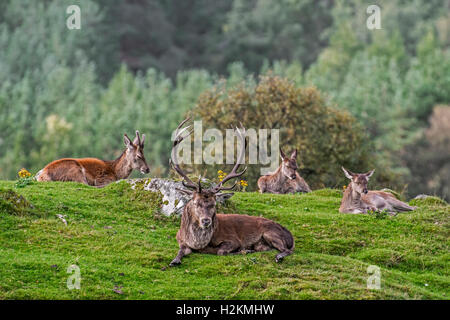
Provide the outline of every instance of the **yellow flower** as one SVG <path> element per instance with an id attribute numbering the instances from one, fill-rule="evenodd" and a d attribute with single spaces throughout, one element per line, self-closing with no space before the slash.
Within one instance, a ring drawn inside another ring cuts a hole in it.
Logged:
<path id="1" fill-rule="evenodd" d="M 241 186 L 245 187 L 248 186 L 248 185 L 247 181 L 243 180 L 240 180 L 240 182 Z"/>
<path id="2" fill-rule="evenodd" d="M 222 182 L 223 178 L 228 174 L 226 173 L 221 170 L 219 170 L 218 173 L 218 178 L 220 182 L 221 180 Z"/>
<path id="3" fill-rule="evenodd" d="M 22 178 L 27 178 L 31 176 L 31 173 L 29 172 L 24 168 L 22 168 L 18 173 L 19 177 Z"/>

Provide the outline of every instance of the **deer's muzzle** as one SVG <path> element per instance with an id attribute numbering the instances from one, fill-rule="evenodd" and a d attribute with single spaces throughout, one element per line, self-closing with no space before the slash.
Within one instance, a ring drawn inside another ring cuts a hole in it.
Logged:
<path id="1" fill-rule="evenodd" d="M 209 218 L 205 218 L 201 219 L 201 224 L 202 228 L 208 228 L 211 224 L 211 219 Z"/>

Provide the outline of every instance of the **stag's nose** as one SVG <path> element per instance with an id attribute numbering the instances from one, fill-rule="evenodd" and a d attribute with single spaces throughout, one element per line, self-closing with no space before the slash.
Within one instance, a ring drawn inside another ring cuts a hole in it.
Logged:
<path id="1" fill-rule="evenodd" d="M 294 173 L 292 176 L 291 174 L 291 179 L 295 179 L 296 177 L 296 175 Z"/>
<path id="2" fill-rule="evenodd" d="M 208 227 L 211 223 L 211 219 L 207 218 L 205 218 L 201 220 L 201 222 L 204 227 Z"/>
<path id="3" fill-rule="evenodd" d="M 368 189 L 364 189 L 363 192 L 365 194 L 369 193 L 368 192 Z"/>
<path id="4" fill-rule="evenodd" d="M 147 166 L 147 168 L 142 169 L 142 173 L 147 174 L 151 171 L 150 170 Z"/>

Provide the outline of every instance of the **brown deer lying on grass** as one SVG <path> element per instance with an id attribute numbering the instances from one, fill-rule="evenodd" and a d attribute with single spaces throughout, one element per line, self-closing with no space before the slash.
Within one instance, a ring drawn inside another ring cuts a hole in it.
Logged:
<path id="1" fill-rule="evenodd" d="M 130 139 L 125 133 L 124 137 L 124 141 L 126 148 L 120 156 L 115 161 L 107 161 L 94 158 L 86 158 L 78 159 L 66 158 L 54 161 L 50 163 L 37 173 L 36 177 L 37 181 L 71 181 L 78 182 L 97 187 L 102 187 L 112 182 L 122 179 L 128 178 L 134 168 L 144 174 L 149 173 L 149 168 L 146 162 L 143 152 L 144 147 L 145 135 L 140 136 L 138 131 L 136 131 L 136 137 L 132 143 Z"/>
<path id="2" fill-rule="evenodd" d="M 372 170 L 363 174 L 354 173 L 341 167 L 345 174 L 351 181 L 344 193 L 339 212 L 344 213 L 351 213 L 355 214 L 362 213 L 366 213 L 369 211 L 381 211 L 385 210 L 391 214 L 394 214 L 399 211 L 411 211 L 417 209 L 395 198 L 393 194 L 381 191 L 369 191 L 367 188 L 369 178 L 372 176 L 375 170 Z"/>
<path id="3" fill-rule="evenodd" d="M 193 252 L 205 253 L 221 255 L 232 254 L 242 252 L 252 252 L 276 249 L 281 252 L 276 256 L 276 263 L 292 253 L 294 248 L 294 240 L 290 232 L 279 224 L 265 218 L 238 214 L 216 214 L 216 194 L 222 190 L 232 190 L 236 183 L 231 187 L 223 187 L 224 183 L 232 179 L 240 177 L 247 169 L 237 173 L 240 164 L 244 158 L 246 146 L 244 134 L 237 128 L 237 134 L 242 146 L 235 165 L 230 173 L 217 185 L 206 189 L 202 188 L 199 180 L 197 184 L 191 181 L 177 163 L 176 154 L 176 148 L 192 131 L 183 137 L 182 133 L 188 128 L 180 129 L 188 119 L 186 119 L 178 126 L 171 156 L 171 166 L 183 179 L 183 185 L 191 190 L 184 191 L 192 195 L 192 199 L 186 205 L 182 215 L 180 228 L 177 234 L 177 240 L 180 248 L 178 254 L 169 265 L 174 266 L 180 264 L 183 257 Z"/>
<path id="4" fill-rule="evenodd" d="M 303 178 L 299 174 L 297 171 L 298 167 L 296 162 L 297 150 L 294 150 L 288 159 L 280 147 L 280 153 L 282 161 L 277 171 L 269 175 L 263 176 L 258 179 L 258 185 L 260 193 L 265 193 L 263 192 L 281 194 L 301 192 L 306 193 L 312 191 Z"/>

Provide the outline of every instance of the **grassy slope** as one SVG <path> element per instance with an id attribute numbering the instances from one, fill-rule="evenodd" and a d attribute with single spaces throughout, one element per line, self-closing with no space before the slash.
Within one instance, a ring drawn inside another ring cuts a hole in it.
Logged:
<path id="1" fill-rule="evenodd" d="M 365 215 L 338 214 L 341 192 L 334 190 L 319 190 L 307 195 L 262 195 L 254 193 L 237 193 L 224 211 L 269 217 L 285 226 L 293 233 L 296 243 L 295 253 L 279 265 L 274 262 L 275 251 L 235 256 L 218 256 L 193 254 L 185 258 L 181 267 L 165 268 L 176 254 L 178 249 L 175 237 L 180 220 L 159 215 L 155 206 L 155 198 L 146 193 L 130 190 L 123 182 L 99 189 L 72 183 L 35 183 L 17 191 L 23 195 L 36 207 L 37 216 L 16 216 L 0 211 L 0 299 L 266 299 L 449 299 L 449 206 L 428 205 L 424 202 L 417 211 L 383 219 Z M 81 269 L 81 290 L 66 289 L 67 267 L 76 263 Z M 381 267 L 381 290 L 366 289 L 367 267 L 372 264 Z M 66 215 L 68 227 L 54 216 L 58 213 Z M 0 182 L 0 188 L 14 188 L 14 182 Z M 122 294 L 114 292 L 114 288 L 121 290 Z"/>

